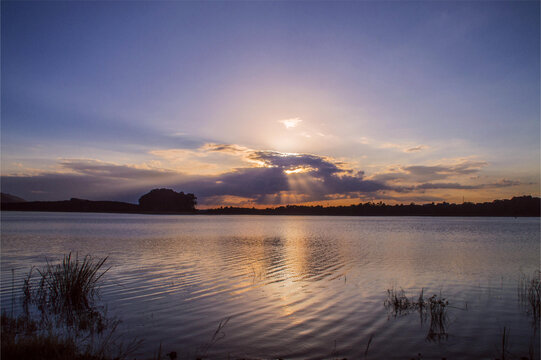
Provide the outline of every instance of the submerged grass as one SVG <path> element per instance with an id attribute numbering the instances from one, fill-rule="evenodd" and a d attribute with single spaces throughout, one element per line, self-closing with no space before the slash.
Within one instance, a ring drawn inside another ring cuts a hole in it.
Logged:
<path id="1" fill-rule="evenodd" d="M 200 350 L 200 356 L 204 358 L 205 357 L 207 356 L 208 352 L 218 341 L 222 339 L 226 336 L 224 332 L 223 331 L 225 327 L 228 323 L 230 321 L 231 317 L 227 317 L 219 322 L 218 326 L 214 333 L 209 342 L 203 345 Z"/>
<path id="2" fill-rule="evenodd" d="M 508 330 L 505 326 L 503 329 L 501 344 L 501 360 L 504 360 L 509 357 L 506 356 L 509 354 L 509 328 Z"/>
<path id="3" fill-rule="evenodd" d="M 387 290 L 387 298 L 384 302 L 384 306 L 388 309 L 392 310 L 393 315 L 395 316 L 410 314 L 411 310 L 415 309 L 415 303 L 407 297 L 403 289 L 398 290 L 394 288 Z"/>
<path id="4" fill-rule="evenodd" d="M 430 315 L 430 323 L 429 332 L 426 339 L 433 340 L 439 340 L 443 338 L 447 338 L 446 328 L 448 319 L 447 310 L 449 303 L 446 299 L 438 295 L 434 295 L 429 298 L 428 302 L 428 306 Z"/>
<path id="5" fill-rule="evenodd" d="M 519 279 L 518 290 L 518 297 L 520 302 L 527 308 L 527 312 L 531 314 L 533 318 L 535 327 L 538 327 L 541 315 L 541 271 L 537 270 L 530 276 L 522 273 Z"/>
<path id="6" fill-rule="evenodd" d="M 434 294 L 425 301 L 424 294 L 424 289 L 421 290 L 417 300 L 411 299 L 407 297 L 403 289 L 397 290 L 394 288 L 387 290 L 387 298 L 384 302 L 384 306 L 396 317 L 402 315 L 406 315 L 414 312 L 418 312 L 422 323 L 430 316 L 430 326 L 427 336 L 427 340 L 433 341 L 442 339 L 447 337 L 446 329 L 448 320 L 447 311 L 450 302 L 440 295 Z"/>

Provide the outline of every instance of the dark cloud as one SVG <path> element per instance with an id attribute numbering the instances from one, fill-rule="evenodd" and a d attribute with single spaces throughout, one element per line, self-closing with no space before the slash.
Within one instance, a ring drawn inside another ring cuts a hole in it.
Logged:
<path id="1" fill-rule="evenodd" d="M 350 194 L 369 193 L 390 188 L 382 182 L 364 179 L 364 173 L 342 168 L 341 162 L 335 162 L 331 159 L 310 154 L 288 154 L 270 151 L 247 151 L 237 146 L 223 145 L 215 145 L 212 151 L 244 151 L 249 160 L 256 161 L 265 165 L 261 167 L 240 168 L 220 175 L 189 177 L 175 172 L 141 168 L 125 165 L 119 165 L 92 160 L 65 160 L 60 163 L 63 169 L 71 171 L 67 174 L 45 173 L 34 176 L 2 176 L 3 190 L 29 199 L 48 200 L 65 199 L 71 197 L 82 197 L 92 199 L 109 199 L 135 202 L 140 196 L 152 188 L 164 186 L 196 194 L 201 204 L 220 196 L 232 196 L 246 198 L 258 203 L 266 203 L 272 199 L 282 198 L 284 193 L 308 201 L 324 200 L 336 194 Z M 301 168 L 299 173 L 286 173 Z"/>
<path id="2" fill-rule="evenodd" d="M 86 176 L 74 174 L 58 174 L 48 173 L 34 176 L 2 176 L 1 181 L 2 191 L 12 194 L 17 194 L 21 197 L 27 200 L 47 201 L 54 200 L 65 200 L 72 197 L 85 198 L 95 200 L 111 200 L 134 201 L 135 198 L 131 196 L 125 196 L 126 189 L 124 180 L 121 182 L 114 180 L 97 176 Z"/>
<path id="3" fill-rule="evenodd" d="M 488 164 L 485 162 L 475 162 L 469 161 L 454 165 L 442 166 L 443 165 L 435 166 L 419 166 L 421 165 L 404 167 L 403 169 L 408 172 L 415 175 L 434 176 L 440 176 L 463 175 L 470 174 L 478 172 L 482 167 Z"/>
<path id="4" fill-rule="evenodd" d="M 126 165 L 119 165 L 93 160 L 64 160 L 59 163 L 63 168 L 71 170 L 81 175 L 110 178 L 127 179 L 147 179 L 158 178 L 175 175 L 178 174 L 171 171 L 139 168 Z"/>
<path id="5" fill-rule="evenodd" d="M 225 195 L 253 198 L 259 199 L 268 194 L 272 194 L 289 190 L 287 176 L 280 168 L 242 168 L 231 172 L 216 176 L 209 176 L 199 177 L 195 180 L 181 184 L 186 191 L 195 193 L 200 198 Z"/>
<path id="6" fill-rule="evenodd" d="M 309 154 L 293 154 L 270 151 L 254 151 L 249 156 L 250 159 L 263 162 L 267 166 L 277 167 L 286 170 L 292 170 L 301 167 L 308 167 L 313 169 L 314 174 L 320 174 L 324 176 L 324 174 L 336 174 L 334 173 L 345 172 L 339 168 L 337 164 L 323 157 Z"/>
<path id="7" fill-rule="evenodd" d="M 423 183 L 418 185 L 410 186 L 398 186 L 394 187 L 394 190 L 400 192 L 408 192 L 418 190 L 450 189 L 477 190 L 481 189 L 496 188 L 500 188 L 514 186 L 522 184 L 518 181 L 506 180 L 504 179 L 499 182 L 491 183 L 485 183 L 468 185 L 457 183 Z"/>
<path id="8" fill-rule="evenodd" d="M 423 190 L 432 189 L 479 189 L 479 185 L 464 185 L 457 183 L 423 183 L 412 188 L 415 189 L 419 189 Z"/>
<path id="9" fill-rule="evenodd" d="M 134 202 L 152 187 L 173 186 L 178 183 L 180 179 L 186 178 L 184 175 L 169 171 L 142 169 L 126 165 L 119 165 L 92 160 L 64 160 L 59 163 L 63 170 L 68 170 L 70 173 L 59 173 L 47 172 L 29 176 L 1 176 L 2 191 L 14 194 L 18 194 L 26 200 L 63 200 L 75 197 L 96 200 L 112 200 Z"/>
<path id="10" fill-rule="evenodd" d="M 293 154 L 270 151 L 250 151 L 246 154 L 248 159 L 262 163 L 266 167 L 242 168 L 222 175 L 211 177 L 202 177 L 195 181 L 183 184 L 191 192 L 210 198 L 217 195 L 227 195 L 247 197 L 258 203 L 275 203 L 281 199 L 284 192 L 288 192 L 306 201 L 325 200 L 329 195 L 365 192 L 373 192 L 389 188 L 381 182 L 363 179 L 364 173 L 341 168 L 339 162 L 334 162 L 330 159 L 312 154 Z M 231 149 L 225 145 L 219 145 L 219 151 L 228 151 Z M 300 173 L 287 174 L 286 171 L 291 171 L 301 169 Z"/>
<path id="11" fill-rule="evenodd" d="M 469 185 L 465 185 L 457 183 L 426 183 L 418 185 L 413 188 L 417 189 L 424 189 L 422 190 L 429 189 L 478 189 L 495 188 L 499 188 L 520 185 L 520 182 L 516 181 L 508 180 L 504 180 L 494 183 L 490 183 Z"/>

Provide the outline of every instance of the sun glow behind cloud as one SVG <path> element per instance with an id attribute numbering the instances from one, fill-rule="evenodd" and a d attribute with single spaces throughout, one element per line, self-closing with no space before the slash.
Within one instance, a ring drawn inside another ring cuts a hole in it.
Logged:
<path id="1" fill-rule="evenodd" d="M 284 172 L 289 175 L 290 174 L 294 174 L 303 173 L 311 171 L 315 170 L 314 169 L 310 167 L 298 167 L 298 168 L 286 170 Z"/>

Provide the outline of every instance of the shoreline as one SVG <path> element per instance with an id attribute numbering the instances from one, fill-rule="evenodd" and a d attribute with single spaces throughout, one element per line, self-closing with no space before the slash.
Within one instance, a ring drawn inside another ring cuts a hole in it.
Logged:
<path id="1" fill-rule="evenodd" d="M 443 217 L 541 217 L 541 198 L 529 196 L 521 196 L 508 199 L 482 203 L 467 203 L 457 204 L 444 202 L 440 203 L 417 204 L 411 203 L 407 205 L 403 204 L 388 205 L 381 202 L 377 203 L 369 202 L 346 206 L 321 206 L 289 205 L 270 208 L 224 207 L 198 210 L 192 207 L 189 211 L 167 211 L 168 207 L 160 202 L 149 208 L 136 204 L 113 201 L 95 201 L 71 198 L 73 199 L 62 201 L 10 202 L 1 202 L 0 211 L 68 212 L 140 214 L 155 215 L 289 215 L 316 216 L 420 216 Z"/>
<path id="2" fill-rule="evenodd" d="M 73 210 L 69 211 L 65 210 L 42 210 L 30 209 L 26 210 L 14 209 L 1 209 L 0 212 L 29 212 L 52 213 L 76 213 L 99 214 L 120 214 L 143 215 L 166 215 L 189 216 L 205 215 L 206 216 L 313 216 L 318 217 L 323 216 L 340 217 L 338 216 L 359 217 L 430 217 L 453 218 L 458 218 L 462 217 L 471 218 L 493 217 L 498 218 L 541 218 L 541 215 L 489 215 L 481 214 L 477 215 L 459 214 L 450 214 L 446 215 L 440 214 L 396 214 L 392 215 L 386 214 L 334 214 L 302 213 L 210 213 L 203 210 L 193 213 L 156 212 L 128 212 L 106 211 L 95 211 Z"/>

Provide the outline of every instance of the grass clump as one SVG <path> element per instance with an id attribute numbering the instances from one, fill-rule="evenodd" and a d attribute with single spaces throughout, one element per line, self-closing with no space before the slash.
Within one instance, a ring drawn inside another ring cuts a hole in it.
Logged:
<path id="1" fill-rule="evenodd" d="M 118 342 L 119 337 L 115 332 L 121 320 L 108 316 L 105 306 L 98 306 L 99 291 L 101 280 L 109 268 L 104 268 L 107 258 L 95 259 L 88 255 L 81 258 L 70 253 L 57 263 L 48 263 L 42 268 L 32 268 L 23 282 L 22 293 L 22 313 L 18 316 L 2 314 L 1 328 L 2 332 L 1 354 L 3 359 L 74 359 L 78 360 L 117 359 L 124 358 L 136 349 L 140 342 L 134 341 L 126 346 Z"/>
<path id="2" fill-rule="evenodd" d="M 98 292 L 98 282 L 109 269 L 102 269 L 108 257 L 94 261 L 90 255 L 85 256 L 81 261 L 76 253 L 74 258 L 70 252 L 69 254 L 65 255 L 62 262 L 58 264 L 50 264 L 47 260 L 47 265 L 42 269 L 36 269 L 40 276 L 39 288 L 37 288 L 37 292 L 33 293 L 30 288 L 32 273 L 32 268 L 24 284 L 25 286 L 23 290 L 25 297 L 34 297 L 26 300 L 35 301 L 39 301 L 47 304 L 56 312 L 88 309 L 92 307 L 96 296 Z"/>
<path id="3" fill-rule="evenodd" d="M 78 255 L 74 256 L 70 253 L 63 257 L 62 262 L 55 264 L 47 263 L 45 267 L 41 269 L 32 268 L 24 281 L 23 290 L 23 311 L 29 317 L 29 310 L 32 305 L 38 310 L 42 322 L 47 322 L 54 318 L 57 322 L 70 327 L 74 326 L 81 330 L 91 329 L 99 333 L 105 329 L 104 310 L 95 304 L 99 294 L 99 281 L 110 268 L 103 269 L 107 258 L 94 260 L 89 254 L 81 259 Z M 35 273 L 39 274 L 37 279 L 33 278 Z"/>
<path id="4" fill-rule="evenodd" d="M 447 310 L 449 306 L 449 302 L 440 295 L 434 294 L 425 301 L 424 294 L 424 289 L 422 289 L 417 299 L 407 297 L 403 289 L 397 290 L 393 288 L 387 290 L 387 298 L 384 302 L 384 306 L 396 317 L 400 315 L 406 315 L 414 312 L 418 312 L 422 323 L 430 316 L 430 326 L 427 336 L 427 340 L 433 341 L 442 339 L 447 337 L 446 329 L 448 320 Z"/>
<path id="5" fill-rule="evenodd" d="M 428 340 L 439 340 L 447 337 L 446 329 L 448 318 L 447 314 L 447 310 L 449 303 L 446 299 L 442 297 L 435 294 L 428 299 L 428 307 L 430 315 L 430 324 L 429 331 L 427 337 Z"/>
<path id="6" fill-rule="evenodd" d="M 384 306 L 389 310 L 391 310 L 394 316 L 403 315 L 409 314 L 411 310 L 415 308 L 414 302 L 407 297 L 403 289 L 397 290 L 394 288 L 387 290 L 387 298 L 384 302 Z"/>

